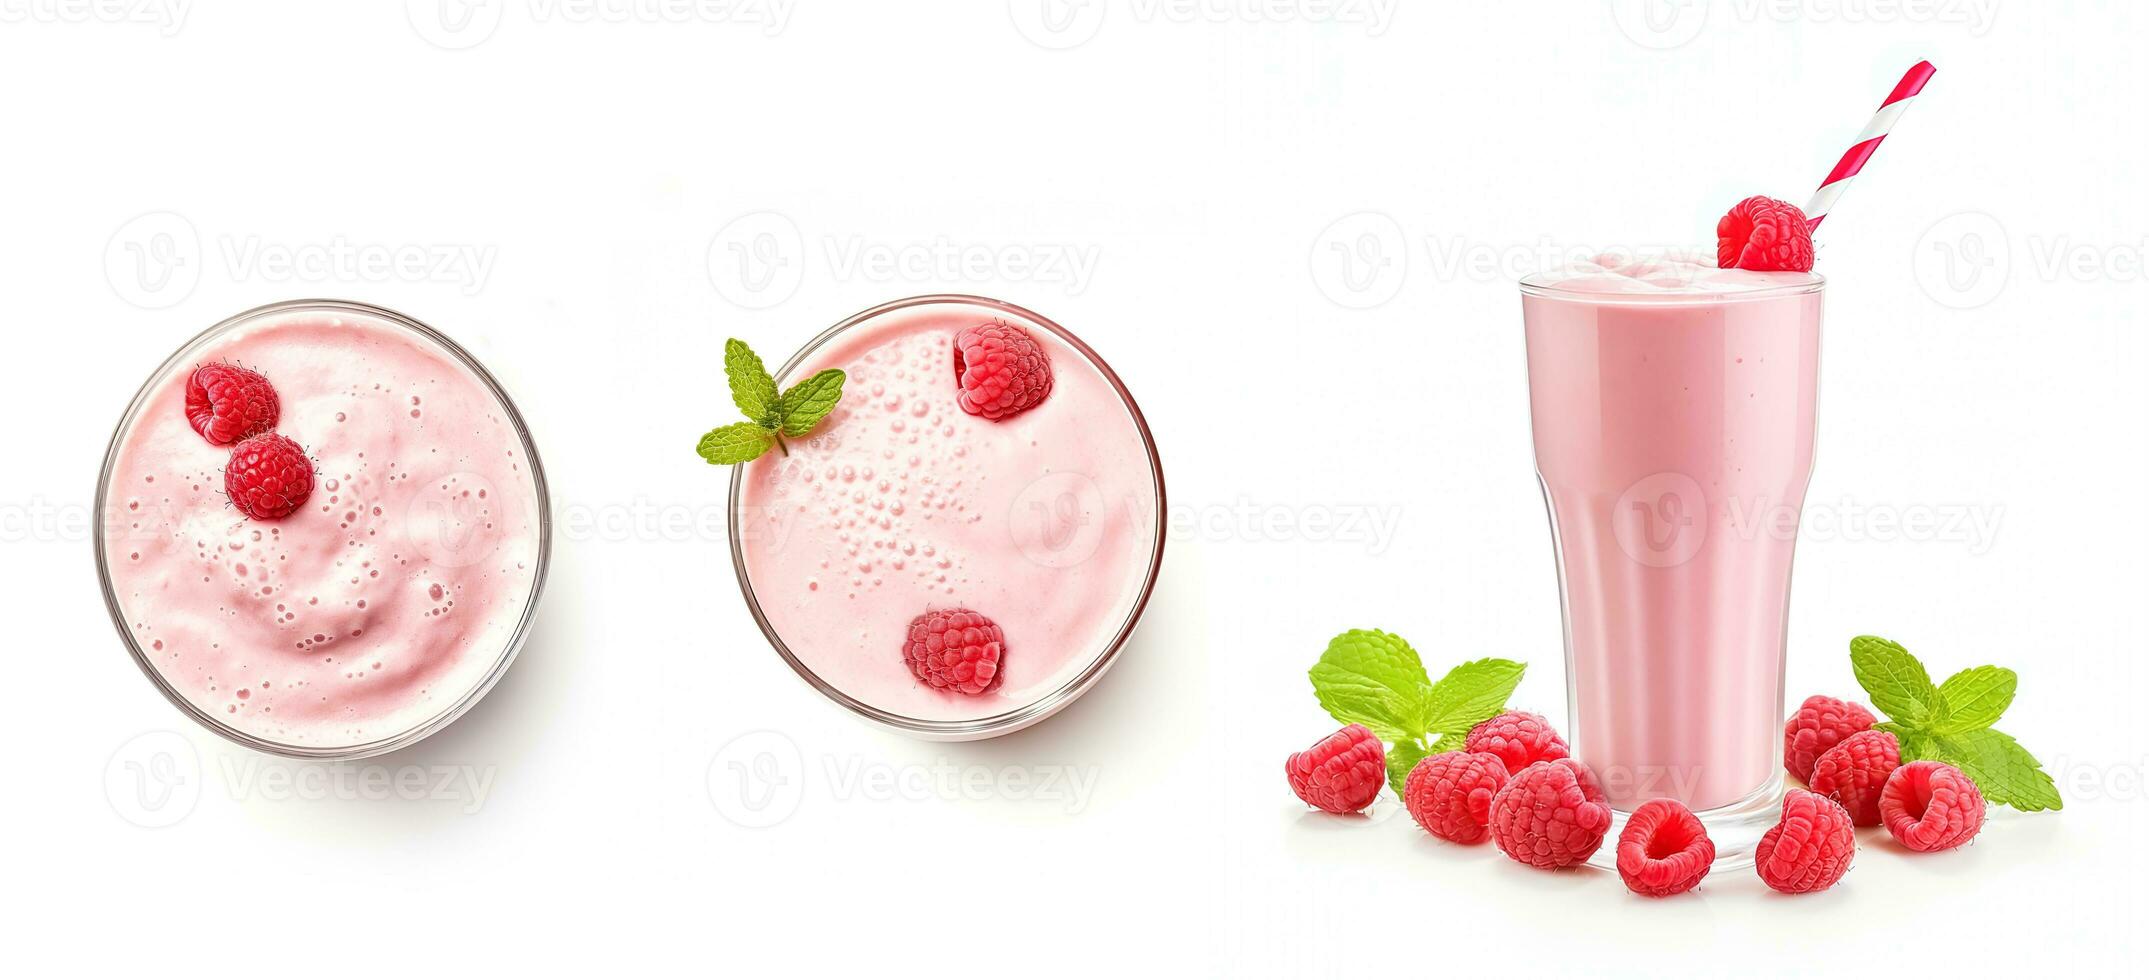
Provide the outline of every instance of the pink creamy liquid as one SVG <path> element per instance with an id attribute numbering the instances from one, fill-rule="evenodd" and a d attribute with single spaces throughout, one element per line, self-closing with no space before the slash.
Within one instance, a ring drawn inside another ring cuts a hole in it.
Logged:
<path id="1" fill-rule="evenodd" d="M 1780 763 L 1784 645 L 1795 532 L 1812 465 L 1821 298 L 1819 276 L 1718 270 L 1705 261 L 1602 262 L 1526 281 L 1524 301 L 1533 426 L 1539 472 L 1553 517 L 1568 637 L 1571 730 L 1577 756 L 1599 774 L 1614 805 L 1623 810 L 1664 795 L 1702 811 L 1736 802 L 1771 784 Z"/>
<path id="2" fill-rule="evenodd" d="M 908 718 L 941 722 L 986 718 L 1030 705 L 1068 683 L 1108 649 L 1141 600 L 1155 546 L 1157 497 L 1147 444 L 1118 391 L 1086 356 L 1047 329 L 1002 310 L 951 301 L 894 310 L 852 326 L 779 381 L 786 385 L 830 366 L 847 371 L 845 394 L 837 410 L 808 438 L 746 465 L 740 497 L 744 565 L 755 597 L 778 637 L 813 674 L 860 702 Z M 1034 408 L 998 423 L 967 414 L 958 405 L 952 341 L 958 329 L 995 318 L 1024 327 L 1048 352 L 1055 377 L 1051 394 Z M 1000 624 L 1007 639 L 1000 688 L 974 697 L 937 691 L 913 678 L 900 655 L 909 622 L 926 610 L 968 606 Z"/>
<path id="3" fill-rule="evenodd" d="M 360 746 L 407 732 L 456 704 L 481 684 L 516 632 L 534 588 L 539 548 L 538 496 L 522 443 L 500 400 L 446 350 L 414 330 L 356 311 L 267 311 L 224 332 L 155 382 L 123 438 L 106 492 L 106 557 L 119 607 L 141 650 L 169 685 L 207 716 L 259 738 L 300 748 Z M 277 431 L 299 442 L 317 462 L 316 488 L 305 506 L 279 521 L 251 521 L 229 505 L 220 491 L 230 448 L 211 445 L 190 427 L 183 411 L 185 382 L 198 363 L 233 361 L 262 372 L 279 391 L 282 411 Z"/>

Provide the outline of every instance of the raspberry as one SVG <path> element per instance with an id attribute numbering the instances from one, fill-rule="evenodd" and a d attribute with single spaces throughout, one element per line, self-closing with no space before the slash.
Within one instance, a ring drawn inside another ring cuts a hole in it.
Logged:
<path id="1" fill-rule="evenodd" d="M 997 319 L 960 330 L 955 340 L 954 367 L 959 387 L 958 401 L 964 412 L 997 421 L 1017 415 L 1041 402 L 1051 390 L 1054 378 L 1046 352 L 1024 329 Z"/>
<path id="2" fill-rule="evenodd" d="M 971 610 L 962 608 L 927 612 L 911 620 L 903 650 L 904 661 L 918 679 L 936 689 L 976 696 L 997 688 L 1001 679 L 1000 664 L 1006 648 L 1003 632 L 992 620 Z"/>
<path id="3" fill-rule="evenodd" d="M 1498 756 L 1483 752 L 1453 751 L 1431 755 L 1419 761 L 1405 779 L 1404 801 L 1411 816 L 1428 832 L 1442 839 L 1461 844 L 1476 844 L 1486 839 L 1494 795 L 1509 779 L 1508 771 Z"/>
<path id="4" fill-rule="evenodd" d="M 280 400 L 273 386 L 258 372 L 232 365 L 218 363 L 199 366 L 189 377 L 185 387 L 185 412 L 191 427 L 213 445 L 226 445 L 272 430 L 280 418 Z"/>
<path id="5" fill-rule="evenodd" d="M 1321 810 L 1338 814 L 1356 813 L 1376 800 L 1386 779 L 1385 751 L 1382 742 L 1365 725 L 1351 724 L 1325 738 L 1307 750 L 1292 754 L 1286 762 L 1287 777 L 1294 792 L 1305 802 Z"/>
<path id="6" fill-rule="evenodd" d="M 1866 827 L 1881 825 L 1880 802 L 1883 786 L 1901 763 L 1898 739 L 1889 732 L 1870 730 L 1852 734 L 1820 757 L 1809 783 L 1813 791 L 1835 800 L 1848 811 L 1855 826 Z"/>
<path id="7" fill-rule="evenodd" d="M 1842 878 L 1855 854 L 1855 838 L 1850 816 L 1841 805 L 1815 792 L 1794 789 L 1787 792 L 1783 803 L 1781 821 L 1762 836 L 1755 851 L 1756 871 L 1767 886 L 1778 891 L 1793 894 L 1825 890 Z"/>
<path id="8" fill-rule="evenodd" d="M 1494 798 L 1490 832 L 1501 850 L 1517 861 L 1546 870 L 1579 865 L 1598 849 L 1610 824 L 1611 812 L 1604 795 L 1590 769 L 1574 759 L 1560 759 L 1534 764 L 1514 775 Z"/>
<path id="9" fill-rule="evenodd" d="M 1985 812 L 1985 801 L 1974 782 L 1952 766 L 1934 761 L 1916 761 L 1901 766 L 1888 778 L 1879 800 L 1880 815 L 1891 836 L 1913 851 L 1927 852 L 1949 849 L 1969 842 L 1980 830 Z"/>
<path id="10" fill-rule="evenodd" d="M 1717 224 L 1719 267 L 1764 271 L 1787 271 L 1810 272 L 1814 264 L 1814 253 L 1809 224 L 1801 210 L 1789 203 L 1758 195 L 1739 202 Z"/>
<path id="11" fill-rule="evenodd" d="M 1636 893 L 1653 897 L 1664 897 L 1692 890 L 1708 873 L 1715 857 L 1715 846 L 1700 820 L 1685 806 L 1671 799 L 1653 799 L 1642 804 L 1630 815 L 1618 839 L 1616 867 L 1623 881 Z"/>
<path id="12" fill-rule="evenodd" d="M 225 491 L 232 504 L 248 517 L 258 520 L 274 520 L 289 515 L 307 500 L 314 488 L 314 464 L 296 442 L 275 433 L 264 433 L 247 438 L 234 447 L 224 473 Z"/>
<path id="13" fill-rule="evenodd" d="M 1858 703 L 1817 695 L 1806 699 L 1784 726 L 1785 769 L 1800 779 L 1810 781 L 1818 758 L 1853 733 L 1869 729 L 1877 720 L 1870 711 Z"/>
<path id="14" fill-rule="evenodd" d="M 1465 751 L 1490 753 L 1499 757 L 1510 773 L 1518 773 L 1535 763 L 1565 758 L 1569 755 L 1568 747 L 1543 716 L 1528 712 L 1508 711 L 1473 727 L 1465 738 Z"/>

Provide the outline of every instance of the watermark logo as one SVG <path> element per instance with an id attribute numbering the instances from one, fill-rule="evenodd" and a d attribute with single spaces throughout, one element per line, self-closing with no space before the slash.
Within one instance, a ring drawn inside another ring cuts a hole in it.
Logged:
<path id="1" fill-rule="evenodd" d="M 806 787 L 804 758 L 796 742 L 782 733 L 764 730 L 736 736 L 717 751 L 709 763 L 706 778 L 708 796 L 718 812 L 733 824 L 750 829 L 769 828 L 790 819 L 803 801 Z"/>
<path id="2" fill-rule="evenodd" d="M 1103 539 L 1106 499 L 1096 482 L 1084 474 L 1066 471 L 1047 475 L 1028 484 L 1017 494 L 1008 514 L 1009 535 L 1021 554 L 1037 565 L 1052 568 L 1066 568 L 1086 562 L 1095 552 Z"/>
<path id="3" fill-rule="evenodd" d="M 280 284 L 435 283 L 457 286 L 464 295 L 474 295 L 484 288 L 497 259 L 497 246 L 447 243 L 381 243 L 356 241 L 340 234 L 321 241 L 278 242 L 256 234 L 227 233 L 204 237 L 185 216 L 167 210 L 140 215 L 117 228 L 107 242 L 103 257 L 108 284 L 119 298 L 143 309 L 163 309 L 178 304 L 191 295 L 206 273 L 217 270 L 231 282 L 255 281 Z"/>
<path id="4" fill-rule="evenodd" d="M 191 222 L 177 213 L 164 211 L 142 214 L 120 226 L 108 240 L 103 257 L 108 282 L 119 298 L 144 309 L 162 309 L 172 307 L 190 296 L 201 279 L 203 258 L 200 238 Z"/>
<path id="5" fill-rule="evenodd" d="M 413 30 L 425 41 L 446 50 L 461 50 L 477 46 L 492 37 L 499 26 L 503 16 L 505 0 L 405 0 L 406 15 Z"/>
<path id="6" fill-rule="evenodd" d="M 1049 50 L 1067 50 L 1082 45 L 1097 35 L 1103 25 L 1106 13 L 1106 0 L 1008 0 L 1009 16 L 1017 31 L 1032 43 Z"/>
<path id="7" fill-rule="evenodd" d="M 1616 500 L 1611 517 L 1615 538 L 1627 557 L 1647 567 L 1670 567 L 1686 563 L 1698 553 L 1708 538 L 1708 502 L 1701 486 L 1691 477 L 1675 472 L 1659 472 L 1634 483 Z"/>
<path id="8" fill-rule="evenodd" d="M 736 217 L 714 235 L 708 247 L 706 262 L 710 282 L 727 301 L 746 309 L 768 309 L 787 301 L 797 290 L 803 280 L 805 259 L 804 239 L 797 225 L 788 216 L 772 211 L 760 211 Z"/>
<path id="9" fill-rule="evenodd" d="M 2004 290 L 2011 273 L 2012 256 L 2006 229 L 1993 215 L 1974 211 L 1954 214 L 1937 221 L 1918 239 L 1913 256 L 1913 277 L 1925 294 L 1936 303 L 1952 309 L 1971 309 L 1990 303 Z"/>
<path id="10" fill-rule="evenodd" d="M 480 474 L 461 470 L 425 482 L 410 496 L 404 511 L 404 532 L 423 556 L 437 566 L 451 568 L 469 567 L 490 558 L 504 541 L 497 514 L 503 504 L 492 481 Z M 422 412 L 422 403 L 411 410 Z"/>
<path id="11" fill-rule="evenodd" d="M 2093 284 L 2098 283 L 2139 284 L 2149 280 L 2149 235 L 2132 242 L 2105 243 L 2080 240 L 2070 233 L 2014 235 L 1995 215 L 1968 210 L 1948 216 L 1935 223 L 1917 240 L 1912 258 L 1913 275 L 1922 290 L 1938 305 L 1962 311 L 1992 303 L 2015 279 L 2026 278 L 2043 283 Z"/>
<path id="12" fill-rule="evenodd" d="M 1013 282 L 1060 286 L 1069 296 L 1084 292 L 1096 273 L 1100 257 L 1100 246 L 1065 243 L 960 243 L 944 237 L 902 241 L 874 241 L 858 235 L 806 235 L 790 217 L 777 211 L 758 211 L 736 217 L 713 235 L 706 251 L 706 270 L 712 286 L 729 302 L 746 309 L 770 309 L 793 297 L 818 258 L 819 273 L 840 282 L 1001 284 Z"/>
<path id="13" fill-rule="evenodd" d="M 1371 309 L 1389 302 L 1400 292 L 1408 273 L 1408 253 L 1402 226 L 1388 214 L 1367 211 L 1347 215 L 1329 224 L 1316 237 L 1309 256 L 1313 281 L 1320 292 L 1334 304 L 1350 309 Z"/>
<path id="14" fill-rule="evenodd" d="M 301 762 L 267 758 L 249 753 L 220 756 L 215 775 L 228 798 L 235 801 L 300 802 L 339 802 L 446 801 L 460 803 L 464 814 L 478 813 L 489 796 L 498 770 L 493 766 L 435 764 L 391 766 L 366 763 Z M 104 772 L 105 793 L 116 814 L 140 828 L 159 829 L 175 825 L 192 815 L 211 781 L 193 744 L 177 732 L 155 731 L 139 735 L 122 744 L 109 759 Z"/>
<path id="15" fill-rule="evenodd" d="M 122 744 L 111 756 L 104 771 L 104 788 L 109 803 L 123 820 L 143 828 L 155 829 L 173 826 L 192 814 L 202 794 L 202 776 L 199 756 L 190 741 L 174 731 L 156 731 L 140 734 Z"/>
<path id="16" fill-rule="evenodd" d="M 1697 37 L 1705 27 L 1708 19 L 1708 0 L 1609 0 L 1614 21 L 1623 34 L 1636 44 L 1653 49 L 1668 49 L 1682 46 Z"/>

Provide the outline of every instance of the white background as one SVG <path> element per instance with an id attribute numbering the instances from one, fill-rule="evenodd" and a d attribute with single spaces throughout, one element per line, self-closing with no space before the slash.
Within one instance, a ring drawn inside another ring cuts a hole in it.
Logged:
<path id="1" fill-rule="evenodd" d="M 710 8 L 538 2 L 119 6 L 0 0 L 0 257 L 11 461 L 0 478 L 9 672 L 6 899 L 11 966 L 90 961 L 161 973 L 401 974 L 521 966 L 767 973 L 1472 975 L 1479 972 L 2138 971 L 2148 750 L 2141 732 L 2145 449 L 2143 17 L 2133 4 L 1994 2 L 1347 4 L 1056 2 L 909 4 L 800 0 Z M 1533 663 L 1515 703 L 1562 715 L 1557 593 L 1530 452 L 1515 274 L 1542 264 L 1546 246 L 1706 244 L 1718 214 L 1752 192 L 1802 200 L 1905 67 L 1923 56 L 1941 72 L 1825 227 L 1819 269 L 1830 277 L 1820 443 L 1791 623 L 1790 694 L 1855 694 L 1844 644 L 1863 631 L 1901 639 L 1940 673 L 1988 661 L 2021 671 L 2021 696 L 2002 724 L 2062 775 L 2063 814 L 1997 814 L 1967 851 L 1911 856 L 1869 833 L 1850 877 L 1828 894 L 1785 899 L 1740 872 L 1677 901 L 1642 901 L 1597 872 L 1550 875 L 1422 835 L 1389 797 L 1360 820 L 1310 815 L 1285 788 L 1281 760 L 1331 730 L 1302 673 L 1335 631 L 1377 625 L 1409 636 L 1434 669 L 1489 654 Z M 413 314 L 472 346 L 519 399 L 548 464 L 562 532 L 535 638 L 500 688 L 445 734 L 369 765 L 324 770 L 248 753 L 193 727 L 138 674 L 106 619 L 92 569 L 86 512 L 109 429 L 147 372 L 194 332 L 245 307 L 309 294 L 365 299 Z M 767 648 L 741 605 L 720 534 L 726 475 L 689 453 L 696 435 L 728 417 L 717 353 L 732 334 L 776 357 L 857 308 L 944 289 L 1006 297 L 1068 324 L 1112 361 L 1143 402 L 1161 445 L 1178 525 L 1152 609 L 1121 665 L 1079 704 L 1034 730 L 982 744 L 932 745 L 869 730 L 810 692 Z M 364 781 L 435 776 L 416 801 Z"/>

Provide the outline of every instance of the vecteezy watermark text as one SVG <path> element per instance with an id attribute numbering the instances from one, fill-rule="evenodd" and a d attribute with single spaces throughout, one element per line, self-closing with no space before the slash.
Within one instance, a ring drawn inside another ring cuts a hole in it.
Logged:
<path id="1" fill-rule="evenodd" d="M 190 296 L 205 274 L 216 270 L 232 282 L 345 285 L 398 282 L 441 284 L 457 288 L 464 296 L 483 291 L 497 262 L 498 246 L 480 243 L 367 241 L 340 234 L 301 241 L 281 241 L 256 233 L 223 233 L 205 238 L 185 216 L 169 211 L 141 214 L 117 228 L 107 242 L 103 258 L 108 283 L 119 298 L 145 309 L 167 309 Z"/>
<path id="2" fill-rule="evenodd" d="M 1982 211 L 1965 211 L 1946 216 L 1929 227 L 1914 244 L 1911 265 L 1914 280 L 1932 301 L 1949 309 L 1968 310 L 1993 302 L 2018 278 L 2043 283 L 2138 285 L 2149 281 L 2149 236 L 2131 241 L 2091 241 L 2067 232 L 2056 234 L 2013 234 L 1998 217 Z"/>
<path id="3" fill-rule="evenodd" d="M 755 829 L 772 827 L 787 821 L 804 803 L 817 775 L 820 797 L 837 802 L 901 803 L 1002 801 L 1054 807 L 1069 816 L 1083 812 L 1093 798 L 1100 776 L 1099 766 L 1064 764 L 997 765 L 956 762 L 942 755 L 928 762 L 889 762 L 852 754 L 826 754 L 812 768 L 795 740 L 780 732 L 761 730 L 735 736 L 713 754 L 706 770 L 706 787 L 711 804 L 732 824 Z"/>
<path id="4" fill-rule="evenodd" d="M 1974 38 L 1990 33 L 1996 21 L 2000 0 L 1608 0 L 1613 20 L 1623 34 L 1637 45 L 1654 49 L 1677 48 L 1697 38 L 1713 18 L 1723 17 L 1738 23 L 1888 25 L 1923 25 L 1961 29 Z"/>
<path id="5" fill-rule="evenodd" d="M 494 36 L 513 7 L 520 23 L 533 27 L 555 25 L 645 25 L 665 28 L 698 25 L 741 25 L 771 37 L 785 32 L 796 8 L 796 0 L 519 0 L 405 0 L 405 12 L 412 30 L 425 41 L 448 51 L 473 48 Z"/>
<path id="6" fill-rule="evenodd" d="M 706 271 L 711 284 L 724 299 L 745 309 L 768 309 L 784 303 L 796 293 L 811 270 L 836 282 L 1001 284 L 1018 282 L 1057 287 L 1069 296 L 1083 293 L 1094 280 L 1102 248 L 1094 243 L 1028 242 L 962 242 L 943 236 L 919 239 L 877 240 L 859 234 L 808 236 L 790 216 L 774 211 L 758 211 L 734 217 L 713 235 L 706 251 Z"/>
<path id="7" fill-rule="evenodd" d="M 161 37 L 174 37 L 183 27 L 192 6 L 191 0 L 0 0 L 0 25 L 73 24 L 114 24 L 153 27 Z"/>
<path id="8" fill-rule="evenodd" d="M 105 794 L 116 815 L 137 826 L 152 829 L 173 826 L 189 817 L 212 784 L 218 786 L 234 802 L 444 802 L 456 804 L 461 813 L 474 814 L 483 808 L 495 785 L 497 766 L 464 764 L 392 765 L 363 762 L 305 762 L 239 754 L 220 755 L 211 771 L 205 774 L 200 755 L 188 738 L 173 731 L 150 731 L 123 742 L 109 758 L 104 775 Z"/>
<path id="9" fill-rule="evenodd" d="M 1017 32 L 1032 43 L 1051 50 L 1066 50 L 1081 46 L 1098 35 L 1109 18 L 1140 25 L 1244 24 L 1263 25 L 1298 23 L 1333 24 L 1361 28 L 1368 38 L 1384 35 L 1393 24 L 1401 0 L 1130 0 L 1118 6 L 1105 0 L 1008 0 L 1008 15 Z"/>
<path id="10" fill-rule="evenodd" d="M 458 802 L 462 813 L 473 814 L 483 808 L 498 775 L 496 766 L 433 764 L 386 765 L 365 763 L 290 763 L 228 756 L 220 757 L 217 769 L 223 786 L 233 800 L 384 802 L 389 800 Z"/>

